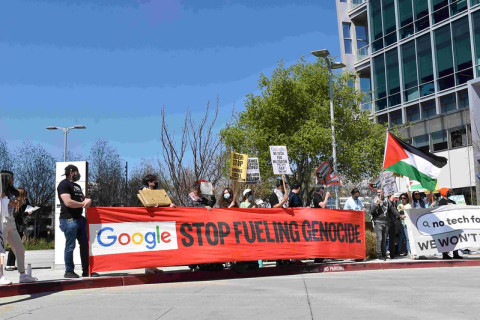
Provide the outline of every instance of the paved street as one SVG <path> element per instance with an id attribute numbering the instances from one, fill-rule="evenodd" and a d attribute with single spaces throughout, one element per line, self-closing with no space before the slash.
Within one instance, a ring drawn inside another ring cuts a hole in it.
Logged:
<path id="1" fill-rule="evenodd" d="M 463 268 L 439 268 L 305 274 L 290 276 L 147 285 L 57 292 L 30 296 L 17 296 L 0 299 L 0 319 L 128 319 L 316 319 L 479 319 L 480 310 L 478 302 L 480 267 Z"/>

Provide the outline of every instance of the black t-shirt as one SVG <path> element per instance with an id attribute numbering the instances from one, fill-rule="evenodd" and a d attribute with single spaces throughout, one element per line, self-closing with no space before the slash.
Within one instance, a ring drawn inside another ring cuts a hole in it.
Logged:
<path id="1" fill-rule="evenodd" d="M 452 200 L 444 198 L 442 198 L 439 202 L 439 206 L 448 205 L 456 204 L 456 202 Z"/>
<path id="2" fill-rule="evenodd" d="M 320 194 L 316 192 L 315 191 L 313 198 L 313 202 L 314 208 L 323 208 L 320 205 L 320 203 L 324 201 L 324 200 L 321 194 Z"/>
<path id="3" fill-rule="evenodd" d="M 275 206 L 273 205 L 279 204 L 279 201 L 277 196 L 274 192 L 270 195 L 269 200 L 269 202 L 272 209 Z"/>
<path id="4" fill-rule="evenodd" d="M 57 188 L 58 196 L 61 204 L 60 219 L 68 219 L 72 218 L 76 219 L 82 216 L 83 208 L 70 208 L 65 205 L 61 197 L 62 194 L 70 194 L 72 200 L 79 202 L 82 202 L 85 198 L 81 189 L 79 185 L 68 180 L 69 179 L 65 179 L 60 182 Z"/>

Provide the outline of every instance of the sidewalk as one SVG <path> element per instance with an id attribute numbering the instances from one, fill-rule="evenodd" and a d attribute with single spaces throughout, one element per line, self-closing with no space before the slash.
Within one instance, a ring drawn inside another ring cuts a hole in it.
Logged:
<path id="1" fill-rule="evenodd" d="M 463 260 L 443 260 L 441 256 L 431 257 L 425 260 L 412 260 L 406 257 L 400 257 L 394 260 L 383 261 L 379 260 L 374 260 L 363 262 L 356 262 L 352 260 L 335 260 L 319 264 L 313 263 L 313 260 L 304 260 L 304 264 L 280 267 L 276 267 L 274 262 L 264 262 L 263 267 L 256 271 L 251 271 L 244 274 L 239 274 L 231 270 L 226 270 L 218 272 L 190 272 L 187 266 L 162 267 L 163 273 L 152 275 L 145 275 L 144 269 L 125 270 L 100 273 L 100 277 L 92 278 L 64 279 L 64 267 L 56 268 L 52 267 L 54 262 L 54 250 L 26 251 L 26 264 L 30 263 L 32 267 L 32 275 L 39 279 L 38 283 L 26 284 L 18 284 L 19 273 L 15 271 L 4 271 L 5 276 L 14 283 L 7 286 L 0 286 L 0 297 L 58 291 L 132 285 L 154 283 L 216 280 L 225 279 L 276 276 L 306 273 L 358 271 L 367 270 L 376 270 L 416 268 L 463 267 L 480 266 L 480 253 L 465 255 Z M 82 274 L 79 265 L 76 269 L 77 273 Z"/>

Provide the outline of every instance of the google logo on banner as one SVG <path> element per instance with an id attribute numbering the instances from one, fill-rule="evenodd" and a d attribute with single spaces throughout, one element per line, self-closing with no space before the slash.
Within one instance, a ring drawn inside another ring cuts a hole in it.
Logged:
<path id="1" fill-rule="evenodd" d="M 114 254 L 118 253 L 135 252 L 178 249 L 175 222 L 131 222 L 129 223 L 121 223 L 93 224 L 89 226 L 91 243 L 91 255 Z"/>

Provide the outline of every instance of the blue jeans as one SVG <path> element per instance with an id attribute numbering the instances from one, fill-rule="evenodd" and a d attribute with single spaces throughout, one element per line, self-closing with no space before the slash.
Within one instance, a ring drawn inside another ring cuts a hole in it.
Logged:
<path id="1" fill-rule="evenodd" d="M 83 272 L 88 272 L 88 257 L 89 259 L 88 250 L 87 223 L 86 219 L 81 215 L 78 219 L 60 219 L 60 223 L 59 227 L 62 232 L 64 232 L 66 238 L 66 242 L 64 254 L 65 267 L 67 272 L 73 272 L 75 267 L 73 259 L 73 252 L 75 248 L 75 240 L 79 242 L 82 268 Z"/>

